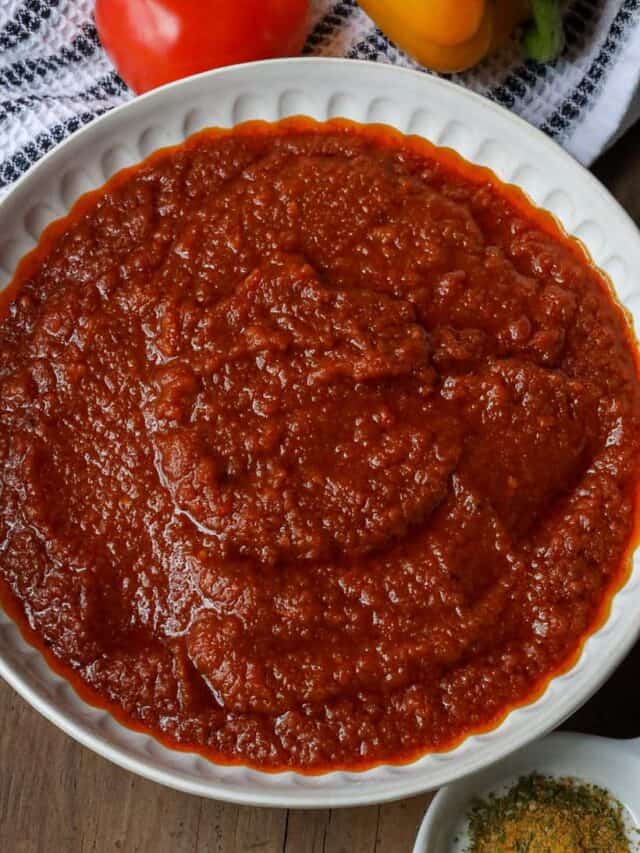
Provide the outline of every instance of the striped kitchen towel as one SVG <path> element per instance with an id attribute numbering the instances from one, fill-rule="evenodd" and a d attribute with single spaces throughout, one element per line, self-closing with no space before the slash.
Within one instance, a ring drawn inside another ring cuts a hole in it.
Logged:
<path id="1" fill-rule="evenodd" d="M 517 36 L 500 52 L 470 71 L 449 76 L 455 83 L 466 86 L 517 113 L 550 135 L 586 165 L 592 162 L 640 113 L 640 0 L 568 0 L 565 18 L 567 46 L 561 58 L 546 66 L 524 59 Z M 92 19 L 93 0 L 0 0 L 0 195 L 41 156 L 79 127 L 133 96 L 112 67 L 99 42 Z M 312 26 L 305 53 L 391 63 L 413 68 L 421 68 L 383 36 L 354 0 L 312 0 Z"/>

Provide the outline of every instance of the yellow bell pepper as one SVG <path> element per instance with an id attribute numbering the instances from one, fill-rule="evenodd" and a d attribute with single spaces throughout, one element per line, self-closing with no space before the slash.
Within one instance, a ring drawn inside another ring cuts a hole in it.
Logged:
<path id="1" fill-rule="evenodd" d="M 437 71 L 446 72 L 460 71 L 475 64 L 503 43 L 516 26 L 531 15 L 531 0 L 359 0 L 361 7 L 396 44 L 424 65 Z"/>

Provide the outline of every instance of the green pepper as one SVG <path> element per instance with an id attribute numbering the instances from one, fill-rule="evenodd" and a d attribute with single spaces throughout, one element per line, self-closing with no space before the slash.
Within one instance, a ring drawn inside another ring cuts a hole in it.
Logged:
<path id="1" fill-rule="evenodd" d="M 525 33 L 524 42 L 529 57 L 540 62 L 547 62 L 556 58 L 563 50 L 565 43 L 565 38 L 559 0 L 531 0 L 531 6 L 533 18 Z"/>

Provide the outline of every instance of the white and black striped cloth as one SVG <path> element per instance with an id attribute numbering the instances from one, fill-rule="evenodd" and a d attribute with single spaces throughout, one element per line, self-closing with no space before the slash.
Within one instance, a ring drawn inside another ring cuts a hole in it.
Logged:
<path id="1" fill-rule="evenodd" d="M 545 66 L 524 59 L 516 36 L 498 55 L 467 72 L 449 76 L 457 83 L 464 85 L 511 109 L 546 132 L 587 165 L 640 113 L 640 0 L 568 0 L 565 19 L 568 46 L 560 60 Z M 92 19 L 93 0 L 0 0 L 0 195 L 41 156 L 75 130 L 116 105 L 132 97 L 101 48 Z M 353 0 L 312 0 L 312 26 L 305 53 L 393 63 L 420 68 L 385 38 Z"/>

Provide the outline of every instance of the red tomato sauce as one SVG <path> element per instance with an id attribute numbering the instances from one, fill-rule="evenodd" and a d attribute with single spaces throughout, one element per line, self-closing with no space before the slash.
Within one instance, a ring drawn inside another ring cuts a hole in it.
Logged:
<path id="1" fill-rule="evenodd" d="M 0 584 L 2 601 L 28 638 L 86 699 L 176 748 L 194 750 L 216 761 L 310 772 L 408 761 L 496 725 L 511 708 L 536 698 L 554 674 L 572 665 L 586 636 L 605 618 L 611 596 L 626 578 L 637 506 L 640 398 L 635 345 L 625 314 L 584 251 L 519 192 L 453 154 L 385 129 L 299 119 L 202 133 L 115 176 L 46 232 L 36 250 L 24 260 L 4 299 L 0 332 Z"/>

